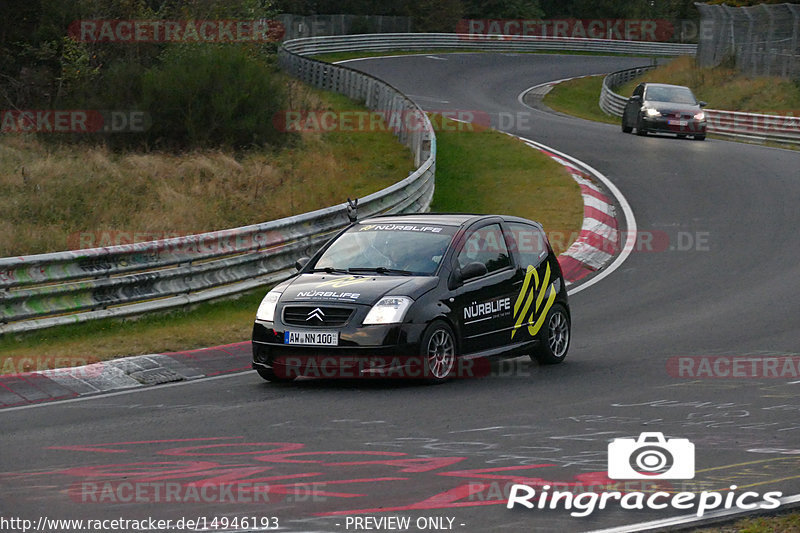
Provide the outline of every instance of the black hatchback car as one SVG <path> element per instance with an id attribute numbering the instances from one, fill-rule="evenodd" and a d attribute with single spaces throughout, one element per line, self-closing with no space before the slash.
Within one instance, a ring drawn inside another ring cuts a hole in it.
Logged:
<path id="1" fill-rule="evenodd" d="M 489 356 L 527 354 L 543 365 L 562 362 L 570 345 L 571 321 L 564 278 L 541 224 L 517 217 L 458 214 L 415 214 L 375 217 L 351 224 L 311 257 L 297 261 L 298 273 L 273 288 L 264 298 L 258 309 L 253 332 L 253 367 L 267 381 L 288 381 L 300 376 L 325 377 L 358 377 L 379 376 L 420 378 L 436 383 L 455 376 L 467 377 L 476 368 L 469 363 Z"/>
<path id="2" fill-rule="evenodd" d="M 707 105 L 705 101 L 698 101 L 688 87 L 657 83 L 642 83 L 637 86 L 626 104 L 621 121 L 622 132 L 630 133 L 635 126 L 637 135 L 645 135 L 652 132 L 677 134 L 678 138 L 690 135 L 696 140 L 705 140 L 707 126 L 705 113 L 701 108 Z"/>

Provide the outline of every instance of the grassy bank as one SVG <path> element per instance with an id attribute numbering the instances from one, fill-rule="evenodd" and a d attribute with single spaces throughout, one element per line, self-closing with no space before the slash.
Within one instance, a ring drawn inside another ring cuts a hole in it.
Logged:
<path id="1" fill-rule="evenodd" d="M 548 231 L 563 231 L 567 234 L 579 230 L 582 219 L 582 206 L 579 188 L 560 165 L 515 139 L 493 131 L 473 131 L 471 127 L 446 122 L 437 135 L 438 147 L 436 191 L 433 206 L 435 210 L 514 214 L 539 220 Z M 0 337 L 0 372 L 8 373 L 24 370 L 26 365 L 47 367 L 57 361 L 64 364 L 81 365 L 90 360 L 197 348 L 241 341 L 249 339 L 255 311 L 265 290 L 257 290 L 243 295 L 238 299 L 199 305 L 194 309 L 144 317 L 137 320 L 104 320 L 85 324 L 50 329 L 23 335 Z M 354 151 L 360 146 L 359 134 L 351 135 Z M 394 175 L 394 181 L 406 174 L 399 172 Z"/>
<path id="2" fill-rule="evenodd" d="M 663 66 L 648 72 L 639 78 L 620 87 L 616 92 L 622 95 L 629 96 L 637 84 L 643 82 L 657 82 L 689 86 L 698 98 L 707 102 L 709 108 L 736 111 L 772 113 L 797 115 L 800 110 L 800 84 L 787 79 L 776 77 L 762 77 L 752 78 L 741 74 L 733 68 L 726 66 L 711 68 L 699 68 L 692 57 L 680 57 Z"/>
<path id="3" fill-rule="evenodd" d="M 556 111 L 589 120 L 617 124 L 620 119 L 607 114 L 599 107 L 599 96 L 601 92 L 604 75 L 577 78 L 555 85 L 545 97 L 543 103 L 552 109 Z"/>

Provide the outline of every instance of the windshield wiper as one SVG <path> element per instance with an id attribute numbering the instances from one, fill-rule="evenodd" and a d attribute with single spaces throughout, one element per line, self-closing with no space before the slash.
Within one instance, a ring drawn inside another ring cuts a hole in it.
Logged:
<path id="1" fill-rule="evenodd" d="M 334 273 L 338 273 L 347 274 L 351 273 L 348 270 L 330 267 L 326 267 L 322 268 L 315 268 L 310 271 L 313 272 L 323 272 L 331 274 Z"/>
<path id="2" fill-rule="evenodd" d="M 354 267 L 348 268 L 348 273 L 367 272 L 374 272 L 380 274 L 388 274 L 409 275 L 413 275 L 414 272 L 406 270 L 390 268 L 382 266 L 378 267 Z"/>

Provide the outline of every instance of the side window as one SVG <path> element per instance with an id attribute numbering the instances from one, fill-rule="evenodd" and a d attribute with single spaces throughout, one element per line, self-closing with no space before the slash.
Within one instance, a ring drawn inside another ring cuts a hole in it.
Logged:
<path id="1" fill-rule="evenodd" d="M 499 224 L 492 224 L 480 228 L 467 236 L 464 246 L 457 257 L 459 267 L 463 267 L 472 262 L 481 262 L 486 266 L 489 273 L 503 269 L 510 266 L 510 259 L 508 250 Z"/>
<path id="2" fill-rule="evenodd" d="M 509 245 L 513 251 L 517 252 L 520 259 L 520 265 L 523 269 L 530 265 L 537 266 L 548 255 L 548 249 L 545 235 L 539 228 L 527 224 L 511 222 L 508 225 L 510 232 Z"/>

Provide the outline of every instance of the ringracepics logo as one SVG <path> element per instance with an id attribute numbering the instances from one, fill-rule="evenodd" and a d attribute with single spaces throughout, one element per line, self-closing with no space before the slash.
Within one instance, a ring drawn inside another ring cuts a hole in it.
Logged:
<path id="1" fill-rule="evenodd" d="M 657 477 L 664 479 L 694 479 L 694 445 L 686 439 L 672 439 L 665 441 L 663 434 L 656 432 L 649 433 L 645 432 L 640 435 L 638 439 L 618 438 L 611 442 L 608 447 L 608 474 L 611 479 L 647 479 Z"/>
<path id="2" fill-rule="evenodd" d="M 554 510 L 562 507 L 575 517 L 586 517 L 598 509 L 604 510 L 610 502 L 617 502 L 622 509 L 639 510 L 647 509 L 660 510 L 671 508 L 681 510 L 696 509 L 696 515 L 701 518 L 706 512 L 720 509 L 763 510 L 777 509 L 781 504 L 782 492 L 767 492 L 763 496 L 753 491 L 737 492 L 738 487 L 731 484 L 727 490 L 694 492 L 640 491 L 623 491 L 611 490 L 574 493 L 570 491 L 552 490 L 550 484 L 535 488 L 522 484 L 515 484 L 511 487 L 506 508 L 511 509 L 518 505 L 528 509 Z M 694 479 L 695 475 L 695 462 L 694 445 L 687 439 L 666 439 L 661 432 L 644 432 L 637 438 L 615 438 L 608 446 L 608 478 L 618 480 Z"/>

